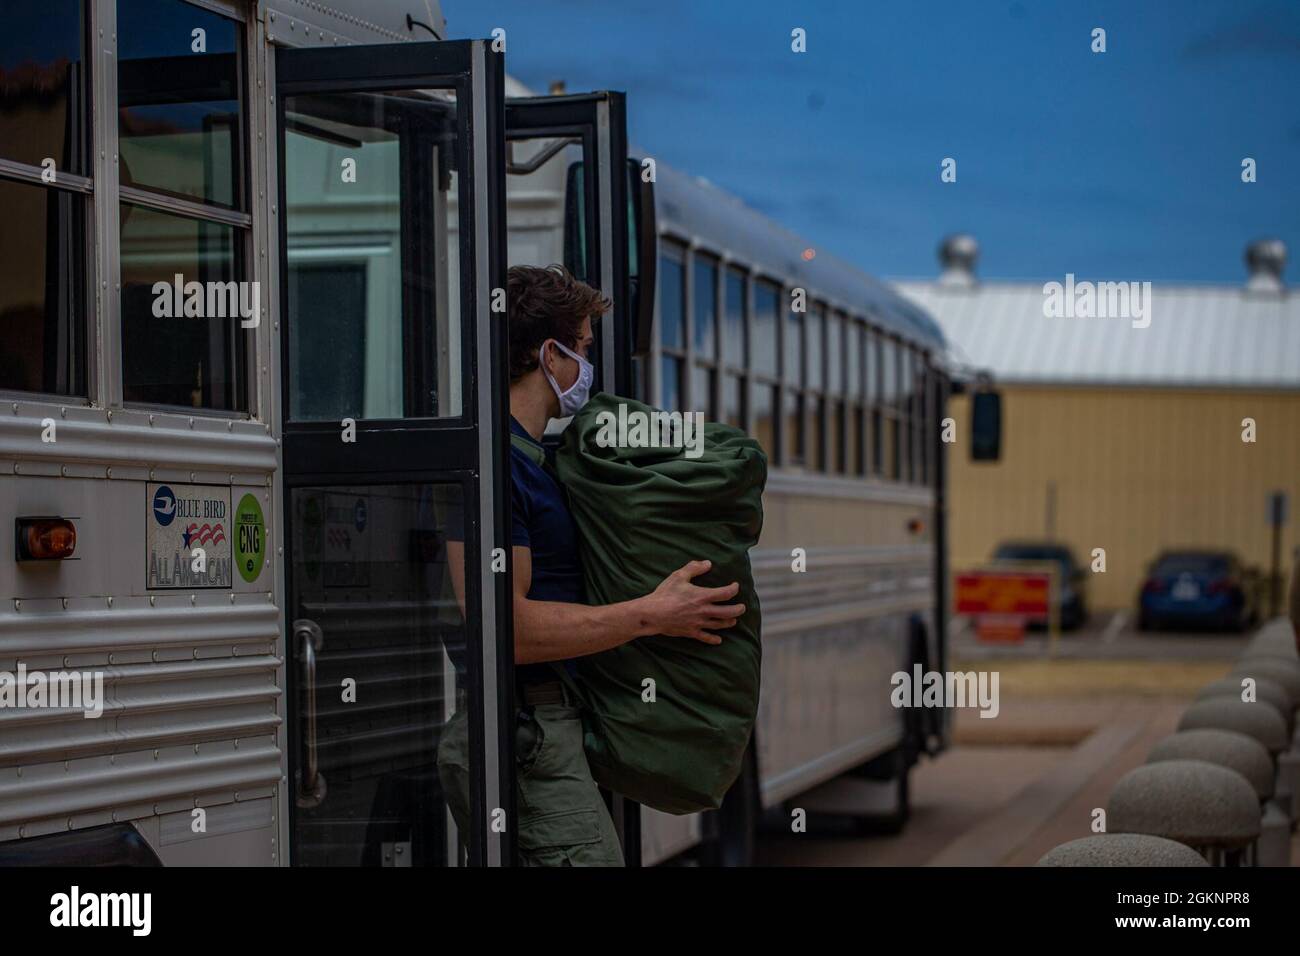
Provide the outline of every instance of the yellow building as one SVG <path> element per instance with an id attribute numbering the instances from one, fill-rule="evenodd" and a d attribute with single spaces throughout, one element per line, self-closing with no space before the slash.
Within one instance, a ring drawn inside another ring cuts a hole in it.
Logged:
<path id="1" fill-rule="evenodd" d="M 969 399 L 959 395 L 949 406 L 957 429 L 949 473 L 952 567 L 958 570 L 984 562 L 1001 541 L 1036 539 L 1063 542 L 1086 567 L 1097 549 L 1104 549 L 1106 571 L 1089 576 L 1088 595 L 1092 609 L 1133 609 L 1150 561 L 1167 548 L 1229 549 L 1266 577 L 1272 562 L 1271 494 L 1283 491 L 1290 505 L 1281 536 L 1281 578 L 1286 581 L 1297 542 L 1295 506 L 1300 500 L 1300 297 L 1281 283 L 1286 251 L 1279 242 L 1255 243 L 1248 252 L 1250 280 L 1242 286 L 1153 284 L 1149 291 L 1136 288 L 1126 311 L 1119 291 L 1094 285 L 1092 305 L 1055 317 L 1057 290 L 1042 283 L 980 282 L 973 275 L 977 247 L 969 237 L 953 237 L 940 249 L 944 271 L 937 282 L 897 282 L 899 289 L 939 319 L 958 361 L 990 372 L 1003 399 L 1001 460 L 977 463 L 969 455 Z M 1083 305 L 1082 277 L 1055 279 Z"/>

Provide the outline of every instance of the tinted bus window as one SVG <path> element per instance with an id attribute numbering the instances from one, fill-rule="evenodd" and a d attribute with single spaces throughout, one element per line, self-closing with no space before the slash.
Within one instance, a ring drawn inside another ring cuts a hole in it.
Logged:
<path id="1" fill-rule="evenodd" d="M 6 0 L 0 13 L 0 158 L 38 167 L 48 158 L 54 159 L 56 171 L 88 175 L 86 129 L 88 87 L 82 53 L 84 30 L 82 0 Z"/>
<path id="2" fill-rule="evenodd" d="M 5 221 L 0 228 L 0 388 L 63 395 L 86 395 L 85 305 L 83 264 L 85 244 L 85 199 L 70 192 L 0 179 L 0 209 L 4 209 Z"/>
<path id="3" fill-rule="evenodd" d="M 722 355 L 726 364 L 737 367 L 744 367 L 747 350 L 746 332 L 744 320 L 745 300 L 745 274 L 735 269 L 728 269 L 726 277 L 724 325 L 722 331 Z"/>
<path id="4" fill-rule="evenodd" d="M 678 349 L 684 348 L 686 340 L 685 329 L 684 296 L 684 268 L 681 262 L 675 255 L 661 255 L 659 266 L 661 294 L 660 303 L 660 340 L 664 347 Z"/>
<path id="5" fill-rule="evenodd" d="M 806 357 L 805 384 L 807 388 L 819 390 L 823 387 L 824 380 L 823 371 L 823 342 L 826 312 L 825 307 L 819 305 L 811 310 L 806 317 L 806 336 L 805 347 Z"/>
<path id="6" fill-rule="evenodd" d="M 124 399 L 129 402 L 226 409 L 242 409 L 243 390 L 239 387 L 245 332 L 237 315 L 194 317 L 176 313 L 176 303 L 186 298 L 175 294 L 175 275 L 180 272 L 187 282 L 195 280 L 214 291 L 238 278 L 236 230 L 229 226 L 176 216 L 127 203 L 120 204 L 122 349 Z M 160 318 L 156 313 L 155 283 L 164 283 L 172 314 Z"/>
<path id="7" fill-rule="evenodd" d="M 756 283 L 753 322 L 753 335 L 751 341 L 752 367 L 755 372 L 762 375 L 776 376 L 778 372 L 776 350 L 778 295 L 776 287 L 766 282 Z"/>
<path id="8" fill-rule="evenodd" d="M 777 461 L 776 387 L 757 383 L 753 389 L 753 402 L 754 434 L 767 454 L 770 466 Z"/>
<path id="9" fill-rule="evenodd" d="M 241 170 L 240 155 L 241 124 L 238 23 L 180 0 L 118 0 L 120 178 L 122 186 L 134 186 L 226 207 L 240 207 Z M 202 30 L 203 51 L 196 51 L 195 30 Z"/>
<path id="10" fill-rule="evenodd" d="M 671 356 L 663 356 L 661 363 L 661 386 L 660 407 L 670 410 L 680 410 L 682 406 L 681 382 L 682 378 L 682 360 Z"/>
<path id="11" fill-rule="evenodd" d="M 717 313 L 717 267 L 713 261 L 704 257 L 697 256 L 694 261 L 693 288 L 693 338 L 696 358 L 713 360 L 716 356 L 715 341 L 715 333 Z"/>

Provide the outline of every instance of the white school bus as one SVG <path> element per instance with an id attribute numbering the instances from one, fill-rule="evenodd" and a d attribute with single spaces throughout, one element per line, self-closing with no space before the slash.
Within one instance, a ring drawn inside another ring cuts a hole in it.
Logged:
<path id="1" fill-rule="evenodd" d="M 18 0 L 5 6 L 0 73 L 0 522 L 14 529 L 13 553 L 0 555 L 0 672 L 103 687 L 97 718 L 73 700 L 12 700 L 0 708 L 0 864 L 281 865 L 505 865 L 515 859 L 511 574 L 492 572 L 492 550 L 509 545 L 508 420 L 503 289 L 507 264 L 561 261 L 616 302 L 597 330 L 598 386 L 731 420 L 762 438 L 772 460 L 764 539 L 753 556 L 765 615 L 763 704 L 748 766 L 720 813 L 674 819 L 609 796 L 629 861 L 657 862 L 699 845 L 721 862 L 747 862 L 760 814 L 797 796 L 810 809 L 905 817 L 907 767 L 945 739 L 944 715 L 899 713 L 888 706 L 889 674 L 916 662 L 944 666 L 943 455 L 936 424 L 949 386 L 942 337 L 928 318 L 849 266 L 799 257 L 795 239 L 713 189 L 627 152 L 624 96 L 610 91 L 538 98 L 511 81 L 494 40 L 450 40 L 435 3 L 418 19 L 398 3 L 331 0 Z M 448 814 L 435 763 L 440 729 L 457 709 L 469 714 L 473 819 L 464 833 Z M 465 540 L 467 601 L 463 616 L 449 588 L 447 537 Z M 808 312 L 788 310 L 794 288 L 806 291 Z"/>

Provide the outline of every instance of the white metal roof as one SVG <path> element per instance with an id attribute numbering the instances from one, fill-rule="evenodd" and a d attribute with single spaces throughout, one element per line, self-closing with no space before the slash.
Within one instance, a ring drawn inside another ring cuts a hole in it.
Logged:
<path id="1" fill-rule="evenodd" d="M 1005 382 L 1300 389 L 1300 291 L 1273 294 L 1249 293 L 1241 286 L 1152 283 L 1149 327 L 1136 329 L 1131 318 L 1045 317 L 1043 282 L 979 282 L 969 287 L 952 287 L 922 280 L 896 280 L 893 286 L 940 321 L 955 360 L 991 372 L 994 378 Z"/>

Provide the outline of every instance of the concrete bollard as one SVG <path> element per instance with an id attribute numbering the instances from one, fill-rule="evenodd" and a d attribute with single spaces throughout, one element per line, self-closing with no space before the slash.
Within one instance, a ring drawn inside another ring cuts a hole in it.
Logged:
<path id="1" fill-rule="evenodd" d="M 1262 701 L 1247 702 L 1232 698 L 1210 698 L 1193 704 L 1183 715 L 1177 727 L 1179 731 L 1207 728 L 1236 731 L 1256 739 L 1273 756 L 1290 746 L 1284 720 L 1273 706 Z"/>
<path id="2" fill-rule="evenodd" d="M 1255 739 L 1239 732 L 1206 728 L 1181 732 L 1165 738 L 1155 745 L 1148 757 L 1147 764 L 1179 759 L 1202 760 L 1237 772 L 1250 783 L 1263 807 L 1260 836 L 1256 844 L 1254 856 L 1258 866 L 1289 866 L 1291 817 L 1276 803 L 1268 799 L 1273 796 L 1276 781 L 1273 763 L 1267 750 Z"/>
<path id="3" fill-rule="evenodd" d="M 1291 749 L 1279 753 L 1276 777 L 1276 800 L 1294 826 L 1300 819 L 1300 732 L 1295 725 L 1296 711 L 1291 708 L 1291 697 L 1282 685 L 1267 677 L 1261 676 L 1257 669 L 1250 674 L 1255 683 L 1256 702 L 1272 705 L 1282 717 L 1292 741 Z M 1208 685 L 1198 694 L 1197 701 L 1220 698 L 1234 698 L 1240 700 L 1242 675 L 1220 679 Z"/>
<path id="4" fill-rule="evenodd" d="M 1285 618 L 1276 618 L 1261 627 L 1246 645 L 1244 657 L 1268 655 L 1300 660 L 1296 638 L 1291 622 Z"/>
<path id="5" fill-rule="evenodd" d="M 1291 708 L 1291 697 L 1281 685 L 1267 677 L 1254 677 L 1255 685 L 1255 699 L 1272 705 L 1282 715 L 1290 733 L 1294 723 L 1294 712 Z M 1206 685 L 1197 695 L 1197 701 L 1214 698 L 1227 697 L 1241 699 L 1243 694 L 1242 679 L 1226 677 Z"/>
<path id="6" fill-rule="evenodd" d="M 1300 704 L 1300 662 L 1276 656 L 1257 656 L 1240 659 L 1230 677 L 1238 679 L 1243 676 L 1249 676 L 1258 679 L 1269 679 L 1281 685 L 1289 695 L 1292 709 Z"/>
<path id="7" fill-rule="evenodd" d="M 1185 730 L 1164 738 L 1153 747 L 1147 759 L 1148 764 L 1171 760 L 1200 760 L 1236 771 L 1250 783 L 1260 802 L 1268 800 L 1274 793 L 1275 777 L 1273 762 L 1269 753 L 1259 741 L 1241 732 L 1216 728 L 1202 728 L 1191 730 Z"/>
<path id="8" fill-rule="evenodd" d="M 1239 865 L 1249 847 L 1261 834 L 1261 817 L 1257 796 L 1249 782 L 1236 771 L 1199 760 L 1169 760 L 1138 767 L 1125 774 L 1117 783 L 1108 800 L 1107 826 L 1110 833 L 1138 833 L 1175 840 L 1196 849 L 1213 862 L 1221 861 L 1228 866 Z"/>
<path id="9" fill-rule="evenodd" d="M 1035 866 L 1066 867 L 1204 867 L 1209 865 L 1205 858 L 1188 846 L 1169 839 L 1141 834 L 1104 833 L 1070 841 L 1051 849 L 1037 862 Z"/>

